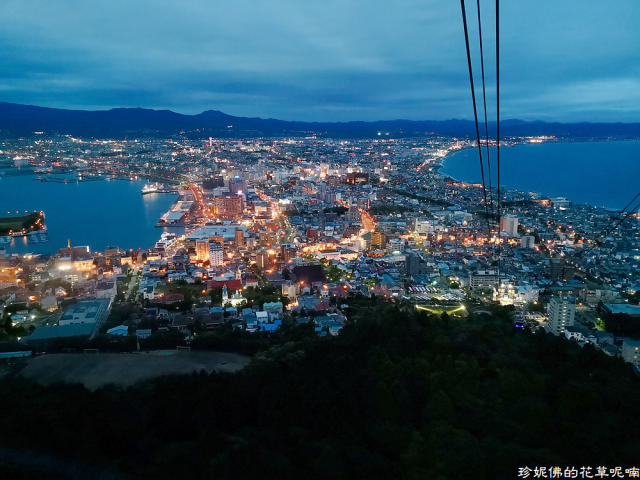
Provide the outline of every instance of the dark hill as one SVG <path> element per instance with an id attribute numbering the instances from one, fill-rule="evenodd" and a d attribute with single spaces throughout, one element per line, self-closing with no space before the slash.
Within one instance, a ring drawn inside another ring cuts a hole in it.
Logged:
<path id="1" fill-rule="evenodd" d="M 383 136 L 398 137 L 419 136 L 431 134 L 468 136 L 476 133 L 472 121 L 455 119 L 441 121 L 427 120 L 423 121 L 401 120 L 334 122 L 305 122 L 232 116 L 216 110 L 208 110 L 196 115 L 186 115 L 167 110 L 157 110 L 138 108 L 119 108 L 97 111 L 60 109 L 0 102 L 0 133 L 4 136 L 28 135 L 36 131 L 51 133 L 97 136 L 164 135 L 183 133 L 193 137 L 214 136 L 242 137 L 246 136 L 319 135 L 333 137 L 376 137 L 380 131 Z M 503 135 L 550 135 L 576 137 L 608 137 L 635 138 L 640 137 L 640 123 L 551 123 L 536 121 L 506 120 L 500 125 Z M 490 125 L 491 131 L 496 125 Z"/>

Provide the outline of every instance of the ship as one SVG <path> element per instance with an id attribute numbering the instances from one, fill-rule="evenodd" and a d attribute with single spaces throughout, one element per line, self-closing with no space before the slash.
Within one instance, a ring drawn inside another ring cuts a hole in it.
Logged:
<path id="1" fill-rule="evenodd" d="M 163 232 L 160 239 L 155 243 L 155 248 L 163 250 L 167 250 L 173 246 L 177 242 L 178 238 L 175 233 L 167 232 Z"/>
<path id="2" fill-rule="evenodd" d="M 163 190 L 164 189 L 164 185 L 160 183 L 154 182 L 156 183 L 149 184 L 145 184 L 142 189 L 141 192 L 143 195 L 152 193 L 156 193 Z"/>

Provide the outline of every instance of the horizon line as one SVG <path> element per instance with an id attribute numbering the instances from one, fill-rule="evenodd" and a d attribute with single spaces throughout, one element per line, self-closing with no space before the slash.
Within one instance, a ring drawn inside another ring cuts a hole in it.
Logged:
<path id="1" fill-rule="evenodd" d="M 121 110 L 143 110 L 157 112 L 168 112 L 187 117 L 195 117 L 210 112 L 219 113 L 230 117 L 239 118 L 280 121 L 294 123 L 319 124 L 375 123 L 384 122 L 413 122 L 417 123 L 424 122 L 474 122 L 472 118 L 450 118 L 442 120 L 428 119 L 415 120 L 406 118 L 392 118 L 372 120 L 286 120 L 274 117 L 249 116 L 245 116 L 230 114 L 220 110 L 212 108 L 203 110 L 197 113 L 184 113 L 168 108 L 133 106 L 125 106 L 94 108 L 64 107 L 55 107 L 39 105 L 28 103 L 19 103 L 0 100 L 0 104 L 35 108 L 93 113 L 106 112 Z M 640 120 L 636 121 L 598 121 L 586 120 L 574 121 L 542 120 L 540 119 L 528 120 L 516 117 L 501 119 L 500 123 L 509 122 L 556 124 L 570 125 L 575 124 L 622 124 L 629 125 L 640 124 Z M 496 124 L 496 120 L 490 120 L 488 124 Z"/>

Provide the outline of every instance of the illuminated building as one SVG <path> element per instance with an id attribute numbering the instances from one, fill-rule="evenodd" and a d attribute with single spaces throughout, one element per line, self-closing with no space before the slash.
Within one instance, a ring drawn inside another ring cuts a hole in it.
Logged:
<path id="1" fill-rule="evenodd" d="M 222 305 L 224 306 L 228 301 L 228 291 L 227 286 L 225 283 L 222 288 Z"/>
<path id="2" fill-rule="evenodd" d="M 349 184 L 360 184 L 368 182 L 369 178 L 368 174 L 356 172 L 352 172 L 354 173 L 349 173 L 346 178 L 346 183 Z"/>
<path id="3" fill-rule="evenodd" d="M 236 246 L 243 246 L 245 242 L 244 241 L 244 231 L 241 229 L 236 228 L 235 233 L 235 242 Z"/>
<path id="4" fill-rule="evenodd" d="M 209 241 L 209 261 L 211 266 L 215 267 L 223 265 L 224 258 L 223 255 L 223 247 L 219 242 L 215 241 Z"/>
<path id="5" fill-rule="evenodd" d="M 247 187 L 245 181 L 241 177 L 236 175 L 229 180 L 229 192 L 234 195 L 247 194 Z"/>
<path id="6" fill-rule="evenodd" d="M 225 242 L 231 242 L 235 240 L 236 234 L 236 230 L 240 229 L 244 231 L 244 227 L 238 224 L 223 225 L 221 224 L 207 224 L 198 228 L 187 236 L 185 244 L 190 247 L 195 247 L 195 242 L 199 240 L 207 240 L 212 237 L 222 237 Z"/>
<path id="7" fill-rule="evenodd" d="M 297 297 L 299 285 L 298 283 L 294 283 L 289 280 L 281 285 L 281 289 L 282 295 L 288 297 L 291 301 L 295 301 Z"/>
<path id="8" fill-rule="evenodd" d="M 501 231 L 511 236 L 518 236 L 518 226 L 519 222 L 517 217 L 509 215 L 507 215 L 501 218 L 500 227 Z"/>
<path id="9" fill-rule="evenodd" d="M 308 241 L 312 242 L 313 241 L 317 241 L 319 236 L 319 234 L 318 230 L 310 227 L 307 230 L 306 234 Z"/>
<path id="10" fill-rule="evenodd" d="M 371 249 L 383 249 L 386 243 L 385 235 L 381 232 L 379 231 L 375 231 L 371 232 Z"/>
<path id="11" fill-rule="evenodd" d="M 288 262 L 293 259 L 297 256 L 297 250 L 295 246 L 291 244 L 282 244 L 281 247 L 280 252 L 281 260 L 284 262 Z"/>
<path id="12" fill-rule="evenodd" d="M 202 240 L 198 240 L 197 242 L 196 240 L 196 255 L 198 260 L 201 261 L 205 261 L 209 260 L 209 241 Z"/>
<path id="13" fill-rule="evenodd" d="M 415 224 L 414 231 L 419 234 L 425 234 L 432 233 L 436 230 L 435 229 L 434 225 L 428 220 L 424 220 L 420 219 L 415 221 Z"/>
<path id="14" fill-rule="evenodd" d="M 246 298 L 242 296 L 242 294 L 238 291 L 237 291 L 229 298 L 228 303 L 230 303 L 232 307 L 237 307 L 245 303 L 246 303 Z"/>
<path id="15" fill-rule="evenodd" d="M 17 267 L 11 268 L 13 267 L 5 267 L 0 270 L 0 285 L 2 288 L 12 286 L 18 286 L 19 284 L 17 273 L 20 271 Z"/>
<path id="16" fill-rule="evenodd" d="M 224 248 L 225 240 L 224 236 L 220 235 L 212 235 L 214 236 L 210 236 L 208 239 L 209 242 L 215 242 L 219 243 Z"/>
<path id="17" fill-rule="evenodd" d="M 515 301 L 516 295 L 515 287 L 512 283 L 502 281 L 498 288 L 494 289 L 493 300 L 498 302 L 502 305 L 513 305 Z"/>
<path id="18" fill-rule="evenodd" d="M 575 317 L 575 297 L 571 295 L 552 296 L 549 303 L 549 326 L 552 332 L 557 335 L 563 335 L 566 327 L 574 325 Z"/>
<path id="19" fill-rule="evenodd" d="M 269 263 L 268 252 L 264 250 L 259 252 L 256 255 L 256 264 L 259 268 L 263 269 L 267 268 L 267 267 Z"/>
<path id="20" fill-rule="evenodd" d="M 260 232 L 259 235 L 259 239 L 260 243 L 267 246 L 271 246 L 277 242 L 277 237 L 275 232 L 266 231 L 264 232 Z"/>
<path id="21" fill-rule="evenodd" d="M 219 218 L 228 218 L 226 219 L 241 217 L 244 209 L 244 202 L 242 196 L 236 194 L 227 196 L 215 197 L 213 200 L 212 213 Z"/>
<path id="22" fill-rule="evenodd" d="M 497 282 L 498 278 L 497 274 L 493 271 L 489 270 L 490 271 L 479 271 L 475 273 L 470 273 L 469 284 L 470 288 L 473 290 L 481 288 L 491 288 L 495 287 Z"/>

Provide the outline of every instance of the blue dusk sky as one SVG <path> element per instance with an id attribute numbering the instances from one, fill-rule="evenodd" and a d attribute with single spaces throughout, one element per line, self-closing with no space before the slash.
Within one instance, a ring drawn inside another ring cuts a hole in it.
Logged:
<path id="1" fill-rule="evenodd" d="M 460 5 L 457 0 L 310 0 L 3 0 L 0 4 L 0 72 L 0 101 L 67 108 L 98 109 L 117 107 L 165 108 L 188 114 L 214 108 L 233 115 L 271 117 L 292 120 L 342 121 L 347 120 L 472 118 L 472 113 Z M 587 0 L 510 0 L 501 3 L 501 89 L 503 118 L 573 121 L 640 121 L 640 0 L 591 1 Z M 482 7 L 489 103 L 493 106 L 495 90 L 495 3 L 483 1 Z M 473 54 L 479 59 L 475 0 L 467 3 Z"/>

